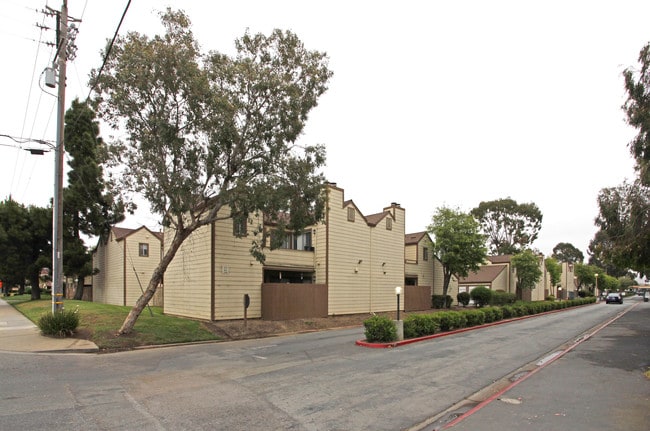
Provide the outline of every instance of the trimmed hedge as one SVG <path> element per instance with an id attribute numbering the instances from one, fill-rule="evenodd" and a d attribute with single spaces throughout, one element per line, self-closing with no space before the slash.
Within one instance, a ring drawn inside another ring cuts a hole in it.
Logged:
<path id="1" fill-rule="evenodd" d="M 516 295 L 512 293 L 500 291 L 492 291 L 492 295 L 490 304 L 497 306 L 503 306 L 516 303 Z"/>
<path id="2" fill-rule="evenodd" d="M 365 332 L 366 340 L 369 342 L 392 342 L 397 340 L 397 328 L 391 319 L 387 317 L 375 315 L 364 321 Z"/>
<path id="3" fill-rule="evenodd" d="M 440 318 L 439 313 L 430 313 L 432 314 L 416 315 L 409 315 L 404 320 L 404 338 L 416 338 L 428 335 L 432 335 L 440 331 Z"/>
<path id="4" fill-rule="evenodd" d="M 596 302 L 595 296 L 564 301 L 518 302 L 514 304 L 506 305 L 499 307 L 490 306 L 477 309 L 469 309 L 457 311 L 442 311 L 419 315 L 415 314 L 409 315 L 404 319 L 404 337 L 408 339 L 432 335 L 441 332 L 481 325 L 487 323 L 497 322 L 501 320 L 537 314 L 549 311 L 584 305 Z M 373 316 L 364 321 L 366 338 L 367 342 L 394 342 L 397 338 L 397 332 L 394 322 L 386 316 Z"/>

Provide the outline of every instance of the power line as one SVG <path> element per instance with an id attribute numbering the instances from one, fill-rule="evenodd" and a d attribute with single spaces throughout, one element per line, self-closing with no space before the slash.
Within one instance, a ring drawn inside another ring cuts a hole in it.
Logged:
<path id="1" fill-rule="evenodd" d="M 101 66 L 98 73 L 94 83 L 90 90 L 88 95 L 86 99 L 87 100 L 89 99 L 96 86 L 96 83 L 101 76 L 115 41 L 117 37 L 122 24 L 126 14 L 131 4 L 131 0 L 128 0 L 127 4 L 124 10 L 115 32 L 111 41 L 108 47 Z"/>

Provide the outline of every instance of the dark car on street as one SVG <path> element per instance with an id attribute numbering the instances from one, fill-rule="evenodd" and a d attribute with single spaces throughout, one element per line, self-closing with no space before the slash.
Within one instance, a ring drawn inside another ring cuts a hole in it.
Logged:
<path id="1" fill-rule="evenodd" d="M 606 298 L 606 302 L 607 304 L 614 303 L 622 304 L 623 302 L 623 298 L 621 294 L 616 292 L 613 292 L 608 294 Z"/>

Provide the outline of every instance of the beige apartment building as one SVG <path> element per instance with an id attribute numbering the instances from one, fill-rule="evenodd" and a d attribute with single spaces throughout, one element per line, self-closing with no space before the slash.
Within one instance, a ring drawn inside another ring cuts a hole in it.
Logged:
<path id="1" fill-rule="evenodd" d="M 433 261 L 430 247 L 425 258 L 423 248 L 411 251 L 405 240 L 405 210 L 397 203 L 391 203 L 378 213 L 366 215 L 350 200 L 345 199 L 344 190 L 331 183 L 326 186 L 328 204 L 323 222 L 287 237 L 282 248 L 267 252 L 265 263 L 259 263 L 250 255 L 251 233 L 264 222 L 260 216 L 249 216 L 245 222 L 228 217 L 196 231 L 184 242 L 165 273 L 164 313 L 208 320 L 241 319 L 245 315 L 252 318 L 281 318 L 346 314 L 367 313 L 394 310 L 396 306 L 395 286 L 403 286 L 407 282 L 433 287 Z M 300 309 L 277 314 L 279 309 L 290 310 L 293 306 Z M 249 234 L 241 238 L 234 235 L 235 231 Z M 227 217 L 229 209 L 224 209 L 222 215 Z M 407 249 L 410 257 L 406 258 Z"/>
<path id="2" fill-rule="evenodd" d="M 469 292 L 475 287 L 480 286 L 484 286 L 496 291 L 497 290 L 516 294 L 517 291 L 516 286 L 517 280 L 515 268 L 512 267 L 511 262 L 512 255 L 500 255 L 496 256 L 488 256 L 488 261 L 475 272 L 470 272 L 467 277 L 461 277 L 459 281 L 459 291 Z M 533 289 L 525 289 L 522 293 L 522 299 L 526 301 L 543 301 L 552 291 L 550 276 L 549 272 L 547 271 L 543 255 L 539 255 L 539 265 L 542 272 L 542 276 Z"/>
<path id="3" fill-rule="evenodd" d="M 117 227 L 112 227 L 107 237 L 99 240 L 97 245 L 93 252 L 93 267 L 99 272 L 92 277 L 92 301 L 116 305 L 132 306 L 141 295 L 148 283 L 154 270 L 159 263 L 162 255 L 162 233 L 154 232 L 143 226 L 137 229 L 132 229 Z M 160 287 L 152 300 L 152 305 L 162 305 L 163 292 Z"/>

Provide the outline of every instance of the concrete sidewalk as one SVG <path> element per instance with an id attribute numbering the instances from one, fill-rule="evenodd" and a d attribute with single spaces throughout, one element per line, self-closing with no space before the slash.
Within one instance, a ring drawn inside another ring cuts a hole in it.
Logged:
<path id="1" fill-rule="evenodd" d="M 56 338 L 42 335 L 38 327 L 21 313 L 0 297 L 0 351 L 43 353 L 87 353 L 98 352 L 98 347 L 92 342 L 88 340 L 69 338 Z"/>

